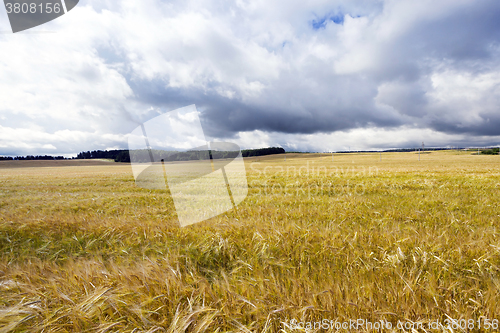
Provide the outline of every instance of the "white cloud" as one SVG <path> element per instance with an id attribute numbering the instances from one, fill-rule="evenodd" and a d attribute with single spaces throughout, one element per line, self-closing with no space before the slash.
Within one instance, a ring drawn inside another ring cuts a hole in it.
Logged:
<path id="1" fill-rule="evenodd" d="M 289 151 L 331 152 L 344 151 L 377 151 L 404 147 L 418 149 L 424 141 L 426 147 L 470 147 L 471 137 L 463 134 L 448 134 L 428 129 L 421 129 L 404 126 L 399 128 L 387 129 L 370 128 L 366 129 L 355 129 L 348 131 L 340 131 L 333 133 L 303 134 L 287 134 L 272 132 L 265 132 L 257 130 L 250 132 L 240 132 L 234 142 L 238 144 L 243 148 L 255 148 L 275 146 L 282 147 Z M 492 140 L 500 141 L 500 135 L 495 137 L 485 136 L 479 136 L 475 137 L 476 142 L 475 146 L 489 146 Z"/>

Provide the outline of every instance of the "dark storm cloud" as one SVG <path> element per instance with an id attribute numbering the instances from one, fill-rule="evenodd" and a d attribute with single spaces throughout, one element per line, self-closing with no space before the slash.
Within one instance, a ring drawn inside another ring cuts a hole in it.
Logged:
<path id="1" fill-rule="evenodd" d="M 395 38 L 367 41 L 372 44 L 372 65 L 354 73 L 338 74 L 333 68 L 335 58 L 323 59 L 317 54 L 309 54 L 298 67 L 291 58 L 288 68 L 282 68 L 278 77 L 268 80 L 257 98 L 246 99 L 237 94 L 231 99 L 218 94 L 216 88 L 225 86 L 226 82 L 210 82 L 203 87 L 175 88 L 166 87 L 169 81 L 168 74 L 160 81 L 135 84 L 133 88 L 143 102 L 170 110 L 194 102 L 202 111 L 202 121 L 208 133 L 214 137 L 229 136 L 239 132 L 258 130 L 275 132 L 308 134 L 322 132 L 330 132 L 369 127 L 391 128 L 409 124 L 451 133 L 464 133 L 494 135 L 500 135 L 499 118 L 493 115 L 487 105 L 477 115 L 485 119 L 478 124 L 470 124 L 448 117 L 457 106 L 451 101 L 446 106 L 435 107 L 428 94 L 434 89 L 429 76 L 444 70 L 466 70 L 470 76 L 486 72 L 498 67 L 498 43 L 500 39 L 500 1 L 483 1 L 479 3 L 471 2 L 453 6 L 437 15 L 432 15 L 433 7 L 429 5 L 429 15 L 420 17 Z M 310 38 L 317 38 L 327 24 L 340 25 L 345 22 L 330 14 L 318 20 L 310 33 Z M 226 54 L 226 66 L 231 71 L 244 66 L 239 55 L 234 50 Z M 339 40 L 333 36 L 330 41 L 324 36 L 318 41 L 325 47 L 336 51 Z M 367 24 L 366 32 L 384 24 L 375 17 Z M 220 38 L 218 49 L 227 49 Z M 225 57 L 218 52 L 217 57 Z"/>
<path id="2" fill-rule="evenodd" d="M 327 86 L 312 88 L 304 85 L 301 96 L 288 94 L 295 89 L 289 86 L 280 91 L 274 91 L 264 94 L 261 102 L 246 103 L 238 99 L 229 99 L 213 93 L 204 93 L 200 90 L 186 90 L 165 88 L 162 82 L 156 84 L 138 84 L 134 90 L 141 100 L 166 111 L 173 110 L 190 102 L 197 105 L 206 134 L 212 137 L 229 137 L 241 131 L 252 131 L 256 129 L 266 131 L 308 134 L 319 132 L 329 132 L 367 126 L 392 127 L 404 124 L 401 120 L 393 114 L 377 111 L 372 101 L 377 92 L 373 90 L 370 95 L 366 92 L 360 93 L 358 87 L 367 86 L 347 78 L 335 80 L 341 82 L 329 82 Z M 360 94 L 358 100 L 354 104 L 343 96 Z"/>

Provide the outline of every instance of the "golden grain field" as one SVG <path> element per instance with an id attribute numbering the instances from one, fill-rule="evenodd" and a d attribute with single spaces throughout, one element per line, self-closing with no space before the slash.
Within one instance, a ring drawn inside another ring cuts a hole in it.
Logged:
<path id="1" fill-rule="evenodd" d="M 0 162 L 0 332 L 312 332 L 335 331 L 334 324 L 357 320 L 391 323 L 393 328 L 377 330 L 403 332 L 396 325 L 412 325 L 419 332 L 499 331 L 492 326 L 486 331 L 484 325 L 500 319 L 500 156 L 478 156 L 466 151 L 441 151 L 419 155 L 414 153 L 335 154 L 299 154 L 280 155 L 245 159 L 249 185 L 249 196 L 235 209 L 210 220 L 183 228 L 179 228 L 172 199 L 165 191 L 140 189 L 135 184 L 130 165 L 102 161 Z M 429 329 L 431 321 L 451 324 L 456 319 L 454 327 Z M 327 320 L 330 327 L 300 328 Z M 357 331 L 378 331 L 362 325 Z M 351 328 L 339 328 L 345 332 L 356 331 Z"/>

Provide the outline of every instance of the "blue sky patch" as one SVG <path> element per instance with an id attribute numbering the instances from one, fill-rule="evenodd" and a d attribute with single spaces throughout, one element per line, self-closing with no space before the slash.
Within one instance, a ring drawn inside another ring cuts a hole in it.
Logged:
<path id="1" fill-rule="evenodd" d="M 319 17 L 316 19 L 311 21 L 312 26 L 314 30 L 318 30 L 326 27 L 326 26 L 329 21 L 333 22 L 337 24 L 343 25 L 344 21 L 344 14 L 340 12 L 339 13 L 332 15 L 327 15 L 323 17 Z"/>

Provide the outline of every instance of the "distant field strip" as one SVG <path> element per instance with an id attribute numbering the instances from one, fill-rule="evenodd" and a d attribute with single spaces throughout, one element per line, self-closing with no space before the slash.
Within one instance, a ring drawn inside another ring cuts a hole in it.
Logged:
<path id="1" fill-rule="evenodd" d="M 141 189 L 135 185 L 130 164 L 99 161 L 0 161 L 0 332 L 250 332 L 300 332 L 289 325 L 290 319 L 312 323 L 326 319 L 341 322 L 359 319 L 368 321 L 428 323 L 438 320 L 462 319 L 477 322 L 500 319 L 500 155 L 477 155 L 464 151 L 437 151 L 426 154 L 394 153 L 335 154 L 307 154 L 272 155 L 245 159 L 249 189 L 248 197 L 235 209 L 204 222 L 180 228 L 169 191 Z M 442 327 L 433 332 L 462 332 L 459 328 L 448 330 Z M 475 326 L 467 331 L 484 331 Z"/>

